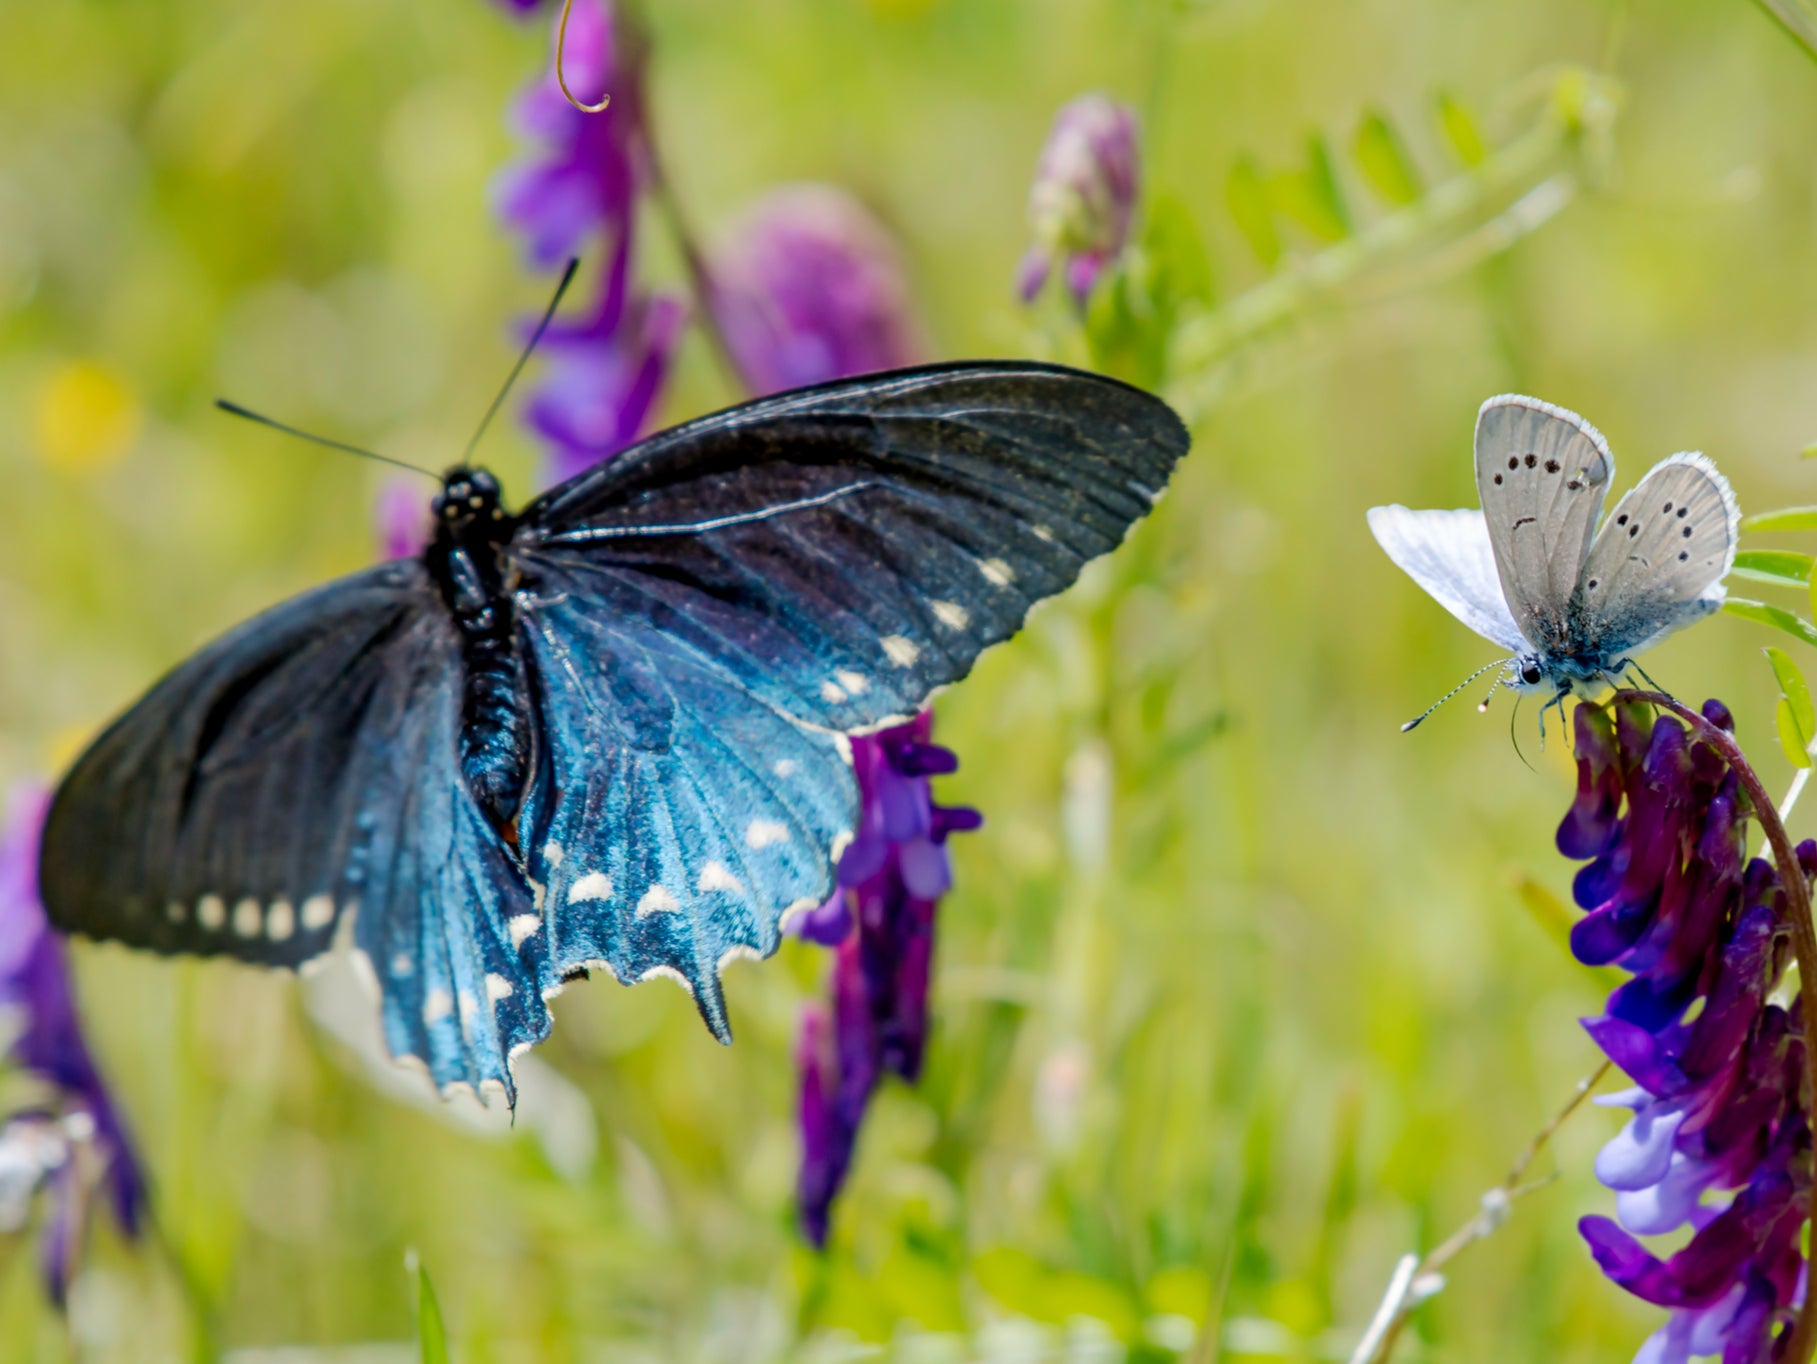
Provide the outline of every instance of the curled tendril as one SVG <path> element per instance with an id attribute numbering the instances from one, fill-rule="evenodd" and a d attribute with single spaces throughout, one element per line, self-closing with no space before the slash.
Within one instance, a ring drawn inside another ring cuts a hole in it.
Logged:
<path id="1" fill-rule="evenodd" d="M 589 104 L 578 99 L 570 90 L 566 82 L 564 61 L 566 33 L 574 0 L 563 0 L 563 8 L 558 28 L 557 47 L 555 59 L 555 72 L 561 93 L 574 108 L 585 113 L 596 113 L 604 111 L 610 103 L 610 93 L 604 94 L 597 103 Z"/>

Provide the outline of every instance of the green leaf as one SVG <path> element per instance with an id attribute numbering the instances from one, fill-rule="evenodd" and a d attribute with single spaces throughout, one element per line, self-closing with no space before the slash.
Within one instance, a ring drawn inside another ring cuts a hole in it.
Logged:
<path id="1" fill-rule="evenodd" d="M 1318 241 L 1332 243 L 1344 239 L 1350 233 L 1350 219 L 1328 148 L 1322 138 L 1315 134 L 1308 140 L 1308 169 L 1277 174 L 1268 178 L 1265 187 L 1270 204 L 1276 214 L 1292 219 Z"/>
<path id="2" fill-rule="evenodd" d="M 1236 224 L 1263 265 L 1272 269 L 1282 257 L 1282 246 L 1274 222 L 1270 198 L 1254 159 L 1244 158 L 1232 167 L 1227 184 L 1227 201 Z"/>
<path id="3" fill-rule="evenodd" d="M 1817 506 L 1806 505 L 1782 508 L 1746 517 L 1741 522 L 1742 529 L 1748 531 L 1817 530 Z"/>
<path id="4" fill-rule="evenodd" d="M 1423 190 L 1422 180 L 1396 130 L 1379 111 L 1372 110 L 1365 115 L 1355 134 L 1354 155 L 1362 173 L 1379 196 L 1390 204 L 1401 208 L 1418 200 Z"/>
<path id="5" fill-rule="evenodd" d="M 1776 712 L 1777 734 L 1788 760 L 1796 767 L 1812 767 L 1812 760 L 1808 752 L 1809 738 L 1800 730 L 1794 707 L 1788 698 L 1780 697 Z"/>
<path id="6" fill-rule="evenodd" d="M 1788 33 L 1805 48 L 1808 55 L 1817 57 L 1817 5 L 1810 0 L 1760 0 L 1762 7 L 1775 17 Z"/>
<path id="7" fill-rule="evenodd" d="M 1762 602 L 1731 597 L 1723 605 L 1723 610 L 1730 614 L 1778 629 L 1817 648 L 1817 627 L 1790 612 Z"/>
<path id="8" fill-rule="evenodd" d="M 1308 138 L 1308 166 L 1305 177 L 1308 193 L 1337 240 L 1348 236 L 1355 226 L 1348 208 L 1329 147 L 1322 135 L 1315 133 Z"/>
<path id="9" fill-rule="evenodd" d="M 1806 745 L 1817 733 L 1817 710 L 1813 709 L 1811 694 L 1799 668 L 1789 655 L 1774 647 L 1767 646 L 1764 651 L 1774 672 L 1783 696 L 1789 701 L 1800 732 L 1804 735 Z"/>
<path id="10" fill-rule="evenodd" d="M 1796 587 L 1805 587 L 1811 582 L 1813 565 L 1817 563 L 1811 555 L 1785 551 L 1742 551 L 1736 555 L 1733 567 L 1734 574 L 1756 580 Z"/>
<path id="11" fill-rule="evenodd" d="M 1489 155 L 1488 147 L 1473 117 L 1464 105 L 1448 93 L 1442 92 L 1437 97 L 1437 112 L 1440 128 L 1455 155 L 1465 167 L 1473 168 L 1483 163 Z"/>
<path id="12" fill-rule="evenodd" d="M 450 1364 L 450 1356 L 444 1322 L 434 1290 L 426 1269 L 418 1266 L 418 1330 L 422 1364 Z"/>

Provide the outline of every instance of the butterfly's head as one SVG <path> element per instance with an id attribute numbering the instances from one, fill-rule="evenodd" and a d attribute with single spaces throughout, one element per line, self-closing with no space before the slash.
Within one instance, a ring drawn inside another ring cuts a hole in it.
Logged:
<path id="1" fill-rule="evenodd" d="M 487 470 L 462 465 L 449 470 L 443 477 L 442 489 L 431 505 L 438 529 L 458 539 L 470 528 L 505 522 L 508 518 L 502 507 L 500 486 L 496 478 Z"/>
<path id="2" fill-rule="evenodd" d="M 1510 659 L 1501 684 L 1522 693 L 1533 693 L 1544 689 L 1547 685 L 1548 670 L 1538 654 L 1523 654 Z"/>

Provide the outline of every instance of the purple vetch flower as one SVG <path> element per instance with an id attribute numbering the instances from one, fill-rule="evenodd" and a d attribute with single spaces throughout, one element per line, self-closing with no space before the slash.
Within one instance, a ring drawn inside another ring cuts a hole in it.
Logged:
<path id="1" fill-rule="evenodd" d="M 795 923 L 797 935 L 835 949 L 831 1007 L 811 1006 L 803 1015 L 797 1048 L 802 1159 L 796 1195 L 800 1225 L 812 1245 L 825 1245 L 832 1203 L 843 1183 L 871 1095 L 886 1072 L 913 1083 L 920 1071 L 927 1030 L 927 999 L 938 901 L 952 885 L 946 835 L 980 827 L 977 811 L 936 806 L 928 778 L 956 770 L 956 756 L 931 742 L 932 714 L 926 711 L 905 724 L 850 740 L 862 802 L 854 839 L 841 858 L 836 889 L 827 902 Z M 707 268 L 706 291 L 714 322 L 749 388 L 762 394 L 913 364 L 927 353 L 899 253 L 884 228 L 852 197 L 830 186 L 803 184 L 776 189 L 741 217 Z"/>
<path id="2" fill-rule="evenodd" d="M 883 226 L 850 194 L 828 185 L 801 183 L 772 190 L 733 222 L 709 267 L 708 295 L 714 321 L 747 387 L 760 395 L 907 365 L 925 358 L 928 348 L 912 307 L 906 271 L 897 246 Z"/>
<path id="3" fill-rule="evenodd" d="M 533 265 L 553 269 L 591 245 L 598 234 L 614 240 L 630 235 L 638 199 L 653 180 L 647 133 L 645 90 L 647 44 L 636 26 L 619 20 L 606 0 L 574 0 L 564 56 L 570 87 L 584 97 L 594 90 L 609 89 L 613 98 L 607 117 L 577 111 L 562 94 L 553 69 L 519 99 L 514 112 L 519 131 L 540 149 L 537 156 L 504 172 L 497 187 L 497 208 L 505 223 L 524 237 Z"/>
<path id="4" fill-rule="evenodd" d="M 1618 965 L 1633 977 L 1612 994 L 1603 1015 L 1584 1021 L 1593 1039 L 1638 1087 L 1600 1101 L 1634 1115 L 1596 1160 L 1597 1177 L 1616 1193 L 1616 1218 L 1586 1216 L 1579 1226 L 1606 1275 L 1635 1295 L 1672 1311 L 1666 1324 L 1642 1346 L 1635 1364 L 1682 1364 L 1694 1357 L 1720 1354 L 1725 1364 L 1750 1364 L 1778 1358 L 1774 1341 L 1803 1299 L 1806 1269 L 1799 1236 L 1810 1206 L 1811 1126 L 1800 1096 L 1805 1064 L 1801 1000 L 1785 1008 L 1769 1000 L 1789 956 L 1783 889 L 1771 863 L 1746 857 L 1749 799 L 1716 750 L 1669 715 L 1648 724 L 1644 707 L 1581 707 L 1575 712 L 1578 794 L 1558 833 L 1560 852 L 1588 861 L 1575 877 L 1574 896 L 1587 915 L 1573 928 L 1573 951 L 1585 963 Z M 1686 1230 L 1690 1240 L 1663 1260 L 1635 1238 Z M 1797 849 L 1802 875 L 1817 876 L 1817 841 Z M 1727 709 L 1711 700 L 1702 712 L 1714 725 L 1733 728 Z"/>
<path id="5" fill-rule="evenodd" d="M 813 1007 L 803 1017 L 797 1055 L 801 1073 L 800 1110 L 803 1156 L 796 1195 L 802 1231 L 815 1246 L 825 1245 L 831 1203 L 842 1184 L 870 1096 L 885 1072 L 913 1083 L 920 1073 L 926 1039 L 928 990 L 938 902 L 953 882 L 945 841 L 950 833 L 978 829 L 982 817 L 970 808 L 935 805 L 928 778 L 957 770 L 953 752 L 930 742 L 932 713 L 924 712 L 913 721 L 852 741 L 862 801 L 859 827 L 839 866 L 837 888 L 828 903 L 796 925 L 800 935 L 835 947 L 832 1009 Z"/>
<path id="6" fill-rule="evenodd" d="M 592 116 L 569 105 L 552 73 L 525 94 L 516 109 L 520 128 L 539 147 L 536 156 L 504 173 L 497 197 L 502 220 L 524 238 L 531 263 L 547 269 L 577 255 L 602 258 L 597 298 L 579 322 L 552 324 L 541 343 L 549 371 L 526 403 L 526 418 L 551 452 L 546 482 L 559 482 L 634 442 L 649 428 L 686 316 L 680 300 L 641 291 L 634 277 L 638 206 L 654 184 L 644 92 L 647 43 L 637 27 L 616 17 L 604 0 L 574 0 L 565 52 L 570 86 L 580 92 L 609 88 L 613 100 L 607 112 Z"/>
<path id="7" fill-rule="evenodd" d="M 49 792 L 24 786 L 14 790 L 0 838 L 0 1009 L 8 1018 L 7 1060 L 44 1087 L 40 1101 L 0 1123 L 0 1230 L 16 1230 L 29 1217 L 35 1193 L 44 1189 L 49 1205 L 40 1246 L 45 1281 L 51 1298 L 61 1306 L 79 1253 L 90 1197 L 100 1191 L 125 1235 L 137 1236 L 145 1212 L 146 1182 L 122 1121 L 83 1039 L 62 943 L 51 931 L 38 895 L 37 860 Z"/>
<path id="8" fill-rule="evenodd" d="M 1057 264 L 1063 267 L 1066 286 L 1081 307 L 1100 277 L 1126 247 L 1140 188 L 1140 159 L 1137 117 L 1134 110 L 1097 93 L 1075 98 L 1058 112 L 1038 163 L 1029 198 L 1028 215 L 1034 240 L 1019 269 L 1018 291 L 1024 302 L 1034 299 Z"/>

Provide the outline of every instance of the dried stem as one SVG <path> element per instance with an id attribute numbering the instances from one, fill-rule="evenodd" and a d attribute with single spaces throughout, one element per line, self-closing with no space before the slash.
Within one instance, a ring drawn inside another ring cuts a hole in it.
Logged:
<path id="1" fill-rule="evenodd" d="M 1615 692 L 1613 701 L 1647 704 L 1670 711 L 1719 752 L 1749 797 L 1773 851 L 1773 856 L 1788 903 L 1787 917 L 1802 989 L 1817 981 L 1817 929 L 1813 926 L 1810 890 L 1778 808 L 1732 735 L 1693 709 L 1666 694 L 1652 690 L 1626 689 Z M 1794 1364 L 1808 1364 L 1817 1348 L 1817 1293 L 1807 1292 L 1793 1327 L 1790 1348 L 1783 1357 Z M 1805 1037 L 1806 1085 L 1811 1102 L 1817 1103 L 1817 1046 Z"/>
<path id="2" fill-rule="evenodd" d="M 1482 1196 L 1479 1212 L 1421 1260 L 1409 1253 L 1400 1260 L 1368 1328 L 1349 1358 L 1349 1364 L 1385 1364 L 1412 1312 L 1444 1287 L 1440 1271 L 1472 1244 L 1492 1234 L 1506 1222 L 1514 1201 L 1550 1183 L 1555 1176 L 1529 1182 L 1525 1177 L 1535 1159 L 1613 1066 L 1606 1059 L 1595 1071 L 1578 1082 L 1569 1099 L 1535 1136 L 1511 1167 L 1505 1179 Z"/>

